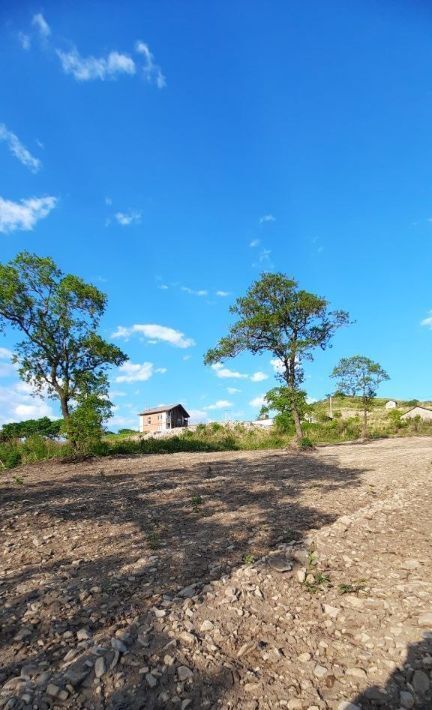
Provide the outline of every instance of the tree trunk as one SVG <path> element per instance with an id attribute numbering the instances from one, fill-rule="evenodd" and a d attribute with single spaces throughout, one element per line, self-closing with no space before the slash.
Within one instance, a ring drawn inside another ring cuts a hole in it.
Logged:
<path id="1" fill-rule="evenodd" d="M 363 439 L 367 439 L 368 434 L 367 417 L 367 410 L 368 409 L 364 408 L 363 417 Z"/>
<path id="2" fill-rule="evenodd" d="M 62 415 L 65 420 L 68 419 L 70 412 L 69 414 L 68 400 L 64 395 L 60 395 L 59 398 L 60 398 L 60 402 Z"/>
<path id="3" fill-rule="evenodd" d="M 301 420 L 298 412 L 296 408 L 294 406 L 292 412 L 295 425 L 296 435 L 297 440 L 299 441 L 303 438 L 303 433 L 301 424 Z"/>

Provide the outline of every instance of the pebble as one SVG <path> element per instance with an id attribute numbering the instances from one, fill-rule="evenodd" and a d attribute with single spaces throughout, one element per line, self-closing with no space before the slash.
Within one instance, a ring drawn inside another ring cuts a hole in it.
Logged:
<path id="1" fill-rule="evenodd" d="M 302 653 L 298 656 L 298 660 L 302 663 L 308 662 L 311 658 L 311 654 L 307 652 L 303 653 Z"/>
<path id="2" fill-rule="evenodd" d="M 91 636 L 89 632 L 86 628 L 83 628 L 79 630 L 78 631 L 76 635 L 77 635 L 77 640 L 80 641 L 87 640 L 91 638 Z"/>
<path id="3" fill-rule="evenodd" d="M 336 619 L 340 612 L 340 608 L 335 607 L 330 605 L 324 604 L 323 606 L 323 610 L 326 615 L 334 619 Z"/>
<path id="4" fill-rule="evenodd" d="M 122 653 L 127 653 L 128 649 L 124 642 L 117 638 L 112 638 L 111 641 L 111 646 L 116 650 Z"/>
<path id="5" fill-rule="evenodd" d="M 205 632 L 210 631 L 214 628 L 214 624 L 209 620 L 204 620 L 202 624 L 201 623 L 200 631 Z"/>
<path id="6" fill-rule="evenodd" d="M 193 674 L 191 670 L 186 666 L 179 666 L 177 669 L 177 675 L 180 682 L 186 681 L 188 679 L 193 677 Z"/>
<path id="7" fill-rule="evenodd" d="M 105 659 L 102 655 L 96 659 L 96 660 L 94 668 L 96 678 L 99 678 L 103 676 L 106 671 L 106 666 Z"/>
<path id="8" fill-rule="evenodd" d="M 155 688 L 158 682 L 157 678 L 151 673 L 147 673 L 145 676 L 146 681 L 150 688 Z"/>
<path id="9" fill-rule="evenodd" d="M 420 670 L 416 670 L 413 677 L 412 682 L 413 687 L 417 694 L 423 695 L 429 690 L 430 684 L 429 677 L 425 672 Z"/>
<path id="10" fill-rule="evenodd" d="M 426 612 L 421 615 L 418 620 L 418 624 L 423 627 L 427 627 L 432 628 L 432 612 Z"/>
<path id="11" fill-rule="evenodd" d="M 344 700 L 339 703 L 337 710 L 361 710 L 360 706 L 349 701 Z"/>
<path id="12" fill-rule="evenodd" d="M 319 664 L 317 664 L 314 669 L 314 675 L 319 678 L 322 678 L 326 676 L 328 672 L 327 668 Z"/>
<path id="13" fill-rule="evenodd" d="M 408 710 L 409 710 L 414 707 L 415 700 L 414 699 L 413 695 L 408 691 L 401 691 L 400 696 L 400 703 L 402 707 L 407 709 Z"/>

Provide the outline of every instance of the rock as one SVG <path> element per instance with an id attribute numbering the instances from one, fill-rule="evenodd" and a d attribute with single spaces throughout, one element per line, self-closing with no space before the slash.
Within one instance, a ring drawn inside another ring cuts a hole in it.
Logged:
<path id="1" fill-rule="evenodd" d="M 96 678 L 99 678 L 103 676 L 106 671 L 106 666 L 105 659 L 102 655 L 96 659 L 96 660 L 94 668 Z"/>
<path id="2" fill-rule="evenodd" d="M 165 665 L 171 667 L 174 663 L 175 658 L 168 654 L 166 654 L 163 660 Z"/>
<path id="3" fill-rule="evenodd" d="M 196 592 L 195 591 L 195 586 L 197 585 L 190 585 L 180 590 L 177 594 L 177 596 L 184 598 L 190 598 L 194 596 Z"/>
<path id="4" fill-rule="evenodd" d="M 184 710 L 191 705 L 192 701 L 190 698 L 185 698 L 182 702 L 181 706 L 181 710 Z"/>
<path id="5" fill-rule="evenodd" d="M 314 669 L 314 675 L 319 678 L 324 678 L 327 674 L 328 673 L 327 669 L 323 666 L 319 664 L 317 664 Z"/>
<path id="6" fill-rule="evenodd" d="M 77 635 L 76 633 L 78 642 L 79 641 L 82 641 L 87 640 L 91 638 L 91 634 L 89 632 L 86 628 L 81 628 L 83 629 L 78 630 Z"/>
<path id="7" fill-rule="evenodd" d="M 348 701 L 341 701 L 338 706 L 336 710 L 361 710 L 360 706 L 357 705 Z"/>
<path id="8" fill-rule="evenodd" d="M 292 698 L 294 699 L 289 700 L 287 704 L 287 707 L 291 710 L 300 710 L 303 708 L 303 704 L 301 700 L 297 698 Z"/>
<path id="9" fill-rule="evenodd" d="M 154 616 L 155 614 L 156 618 L 162 618 L 166 616 L 166 611 L 164 610 L 156 609 L 156 608 L 152 611 L 154 611 Z"/>
<path id="10" fill-rule="evenodd" d="M 402 569 L 407 570 L 414 570 L 420 568 L 420 564 L 418 560 L 417 560 L 411 559 L 413 560 L 406 560 L 402 565 Z"/>
<path id="11" fill-rule="evenodd" d="M 330 605 L 324 604 L 323 606 L 323 610 L 325 614 L 331 618 L 336 619 L 338 615 L 340 612 L 340 608 L 335 607 Z"/>
<path id="12" fill-rule="evenodd" d="M 364 696 L 369 700 L 374 701 L 378 705 L 383 705 L 387 703 L 388 697 L 386 691 L 376 686 L 371 686 L 364 691 Z"/>
<path id="13" fill-rule="evenodd" d="M 210 631 L 214 628 L 214 624 L 209 620 L 206 620 L 201 624 L 200 631 L 204 632 L 209 631 Z"/>
<path id="14" fill-rule="evenodd" d="M 179 666 L 177 669 L 177 674 L 179 682 L 183 682 L 193 677 L 193 674 L 191 670 L 186 666 Z"/>
<path id="15" fill-rule="evenodd" d="M 308 662 L 311 658 L 311 654 L 307 652 L 303 653 L 302 653 L 298 656 L 298 660 L 302 663 Z"/>
<path id="16" fill-rule="evenodd" d="M 407 709 L 409 710 L 414 707 L 414 703 L 415 701 L 413 695 L 408 691 L 401 691 L 400 696 L 400 703 L 402 707 Z"/>
<path id="17" fill-rule="evenodd" d="M 156 677 L 150 673 L 147 673 L 145 676 L 146 681 L 150 688 L 155 688 L 158 682 L 158 681 Z"/>
<path id="18" fill-rule="evenodd" d="M 292 565 L 289 560 L 285 557 L 281 555 L 275 555 L 268 558 L 268 563 L 270 567 L 280 573 L 287 572 L 292 570 Z"/>
<path id="19" fill-rule="evenodd" d="M 363 679 L 367 678 L 367 674 L 365 670 L 361 668 L 357 667 L 351 667 L 346 669 L 346 675 L 349 675 L 363 680 Z"/>
<path id="20" fill-rule="evenodd" d="M 415 692 L 420 695 L 424 695 L 429 690 L 430 684 L 429 677 L 425 672 L 420 670 L 416 670 L 413 677 L 412 682 Z"/>
<path id="21" fill-rule="evenodd" d="M 24 627 L 20 629 L 20 631 L 15 635 L 14 640 L 17 641 L 22 641 L 31 636 L 32 635 L 32 631 L 29 627 Z"/>
<path id="22" fill-rule="evenodd" d="M 195 636 L 192 634 L 186 631 L 185 631 L 180 634 L 179 638 L 188 644 L 192 644 L 195 643 Z"/>
<path id="23" fill-rule="evenodd" d="M 423 627 L 427 627 L 432 628 L 432 612 L 426 612 L 421 615 L 418 620 L 418 624 Z"/>
<path id="24" fill-rule="evenodd" d="M 297 570 L 297 577 L 298 581 L 302 584 L 305 582 L 306 576 L 306 569 L 304 568 Z"/>
<path id="25" fill-rule="evenodd" d="M 46 692 L 49 696 L 54 698 L 58 696 L 61 690 L 61 688 L 53 683 L 49 683 L 46 689 Z"/>
<path id="26" fill-rule="evenodd" d="M 112 648 L 113 648 L 121 653 L 127 653 L 128 649 L 124 642 L 117 638 L 112 638 L 111 640 L 111 644 Z"/>

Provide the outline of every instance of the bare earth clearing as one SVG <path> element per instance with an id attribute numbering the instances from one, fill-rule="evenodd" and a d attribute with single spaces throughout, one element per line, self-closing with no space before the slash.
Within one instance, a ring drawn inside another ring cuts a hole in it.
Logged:
<path id="1" fill-rule="evenodd" d="M 327 448 L 306 455 L 276 451 L 113 458 L 75 464 L 35 465 L 2 474 L 0 486 L 0 707 L 21 708 L 255 708 L 432 708 L 432 441 L 424 437 Z"/>

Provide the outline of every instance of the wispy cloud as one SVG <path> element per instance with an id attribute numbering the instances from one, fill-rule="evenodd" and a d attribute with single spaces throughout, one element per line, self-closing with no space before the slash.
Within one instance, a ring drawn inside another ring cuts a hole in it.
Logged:
<path id="1" fill-rule="evenodd" d="M 24 199 L 19 202 L 4 199 L 0 197 L 0 233 L 10 233 L 17 230 L 24 231 L 28 231 L 32 230 L 36 223 L 47 216 L 55 207 L 58 199 L 52 196 Z"/>
<path id="2" fill-rule="evenodd" d="M 141 222 L 142 214 L 140 211 L 128 210 L 130 211 L 124 212 L 119 211 L 115 214 L 115 218 L 118 223 L 122 226 L 127 226 L 135 224 L 139 224 Z"/>
<path id="3" fill-rule="evenodd" d="M 29 35 L 25 33 L 19 31 L 18 36 L 18 40 L 22 48 L 26 51 L 30 50 L 31 44 L 31 39 Z"/>
<path id="4" fill-rule="evenodd" d="M 206 406 L 205 405 L 204 409 L 209 411 L 212 410 L 216 410 L 225 409 L 229 408 L 233 406 L 233 403 L 227 400 L 219 400 L 214 403 Z"/>
<path id="5" fill-rule="evenodd" d="M 253 407 L 262 407 L 265 403 L 265 396 L 264 394 L 256 397 L 251 400 L 250 399 L 249 405 Z"/>
<path id="6" fill-rule="evenodd" d="M 260 382 L 264 380 L 268 379 L 268 375 L 266 373 L 259 371 L 258 371 L 253 374 L 250 376 L 251 381 L 256 382 Z"/>
<path id="7" fill-rule="evenodd" d="M 115 51 L 110 52 L 106 57 L 93 57 L 95 56 L 82 57 L 75 47 L 71 51 L 65 52 L 56 48 L 56 53 L 60 60 L 64 72 L 72 76 L 78 81 L 84 82 L 98 79 L 103 81 L 109 79 L 117 79 L 121 74 L 133 75 L 136 71 L 136 66 L 134 61 L 129 55 L 120 53 Z"/>
<path id="8" fill-rule="evenodd" d="M 112 335 L 113 338 L 123 339 L 127 339 L 136 333 L 145 336 L 151 342 L 165 342 L 180 348 L 187 348 L 195 345 L 195 341 L 191 338 L 186 337 L 182 332 L 169 327 L 156 324 L 135 324 L 129 327 L 119 326 Z"/>
<path id="9" fill-rule="evenodd" d="M 31 418 L 39 418 L 45 416 L 51 418 L 55 418 L 55 413 L 49 404 L 43 399 L 37 396 L 33 395 L 32 388 L 27 383 L 17 382 L 15 384 L 4 387 L 0 387 L 0 425 L 13 421 L 19 421 Z"/>
<path id="10" fill-rule="evenodd" d="M 429 313 L 429 315 L 421 321 L 421 325 L 432 329 L 432 309 Z"/>
<path id="11" fill-rule="evenodd" d="M 43 13 L 38 13 L 33 16 L 32 21 L 32 25 L 35 27 L 39 34 L 43 39 L 47 39 L 51 34 L 51 28 L 42 14 Z"/>
<path id="12" fill-rule="evenodd" d="M 217 290 L 219 291 L 216 291 L 216 296 L 219 297 L 227 297 L 231 294 L 229 292 L 221 290 Z"/>
<path id="13" fill-rule="evenodd" d="M 136 52 L 143 56 L 144 61 L 144 65 L 142 70 L 145 78 L 149 83 L 155 83 L 160 90 L 166 86 L 166 80 L 160 67 L 154 62 L 154 57 L 147 44 L 142 41 L 137 41 L 135 46 Z"/>
<path id="14" fill-rule="evenodd" d="M 129 362 L 125 363 L 118 368 L 120 374 L 114 379 L 118 383 L 130 383 L 140 381 L 148 381 L 155 373 L 163 374 L 166 372 L 166 368 L 156 368 L 152 362 L 145 362 L 141 364 Z"/>
<path id="15" fill-rule="evenodd" d="M 224 366 L 220 363 L 216 363 L 210 366 L 215 372 L 218 377 L 223 379 L 227 378 L 242 379 L 248 379 L 248 375 L 241 373 L 237 371 L 234 371 Z"/>
<path id="16" fill-rule="evenodd" d="M 5 142 L 7 145 L 11 153 L 26 167 L 33 173 L 37 173 L 41 166 L 41 161 L 33 156 L 28 149 L 24 146 L 16 135 L 12 131 L 8 130 L 5 124 L 0 124 L 0 141 Z"/>
<path id="17" fill-rule="evenodd" d="M 252 248 L 255 248 L 261 244 L 260 239 L 254 239 L 250 242 L 249 246 Z"/>
<path id="18" fill-rule="evenodd" d="M 188 411 L 190 415 L 190 423 L 192 424 L 196 424 L 202 422 L 204 422 L 208 420 L 208 415 L 204 410 L 196 409 L 188 409 Z"/>
<path id="19" fill-rule="evenodd" d="M 240 393 L 241 391 L 240 389 L 233 387 L 227 387 L 227 392 L 232 395 L 235 394 Z"/>
<path id="20" fill-rule="evenodd" d="M 270 360 L 270 363 L 275 373 L 278 374 L 282 373 L 284 370 L 284 365 L 282 361 L 278 358 L 274 358 Z"/>
<path id="21" fill-rule="evenodd" d="M 208 296 L 208 290 L 204 289 L 195 290 L 185 286 L 180 286 L 181 290 L 191 295 L 193 295 L 203 297 Z"/>
<path id="22" fill-rule="evenodd" d="M 266 214 L 259 219 L 259 223 L 261 224 L 265 223 L 274 222 L 276 221 L 276 218 L 271 214 Z"/>

